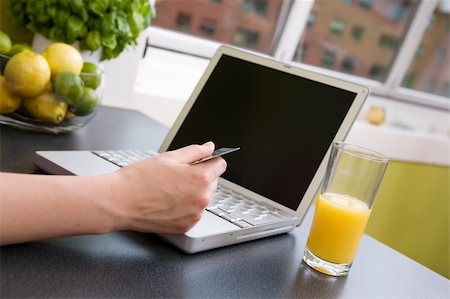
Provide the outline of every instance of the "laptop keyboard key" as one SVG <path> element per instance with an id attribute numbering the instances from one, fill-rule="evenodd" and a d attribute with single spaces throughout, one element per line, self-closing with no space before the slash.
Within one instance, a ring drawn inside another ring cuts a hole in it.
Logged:
<path id="1" fill-rule="evenodd" d="M 206 209 L 207 210 L 220 217 L 243 228 L 269 223 L 276 222 L 290 217 L 288 214 L 284 213 L 266 203 L 253 201 L 240 194 L 231 191 L 222 186 L 218 186 L 218 187 Z"/>
<path id="2" fill-rule="evenodd" d="M 151 151 L 141 151 L 138 150 L 134 151 L 94 151 L 93 153 L 102 158 L 108 160 L 108 161 L 121 167 L 124 167 L 129 165 L 143 160 L 155 155 L 155 153 Z"/>

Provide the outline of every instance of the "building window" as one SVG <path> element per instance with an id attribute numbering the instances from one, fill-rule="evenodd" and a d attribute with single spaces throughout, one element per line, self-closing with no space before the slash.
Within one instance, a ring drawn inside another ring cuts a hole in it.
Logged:
<path id="1" fill-rule="evenodd" d="M 205 36 L 209 37 L 213 36 L 215 31 L 216 23 L 214 20 L 205 19 L 201 21 L 200 29 L 200 33 Z"/>
<path id="2" fill-rule="evenodd" d="M 316 20 L 316 14 L 313 12 L 311 12 L 308 17 L 307 20 L 307 27 L 312 27 L 314 24 Z"/>
<path id="3" fill-rule="evenodd" d="M 388 6 L 388 16 L 392 19 L 397 21 L 404 20 L 408 14 L 408 8 L 407 4 L 399 1 L 400 2 L 390 2 Z"/>
<path id="4" fill-rule="evenodd" d="M 341 70 L 346 73 L 352 73 L 354 68 L 355 62 L 355 60 L 351 57 L 345 57 L 343 61 L 342 62 L 341 66 Z"/>
<path id="5" fill-rule="evenodd" d="M 448 82 L 450 78 L 450 73 L 448 63 L 450 48 L 448 41 L 450 37 L 448 30 L 449 18 L 449 12 L 442 11 L 438 5 L 433 14 L 429 19 L 431 25 L 427 27 L 422 37 L 420 44 L 416 50 L 415 57 L 408 69 L 406 79 L 403 79 L 402 86 L 419 91 L 431 93 L 441 96 L 445 96 L 443 86 L 444 82 Z M 408 78 L 412 72 L 416 75 L 415 80 L 411 83 Z"/>
<path id="6" fill-rule="evenodd" d="M 255 13 L 261 15 L 265 15 L 267 8 L 267 4 L 268 0 L 243 0 L 241 6 L 241 10 L 243 11 Z"/>
<path id="7" fill-rule="evenodd" d="M 427 83 L 427 87 L 426 91 L 430 93 L 433 93 L 435 89 L 436 85 L 436 79 L 434 78 L 430 78 L 432 79 L 429 79 Z"/>
<path id="8" fill-rule="evenodd" d="M 386 49 L 392 51 L 396 49 L 398 45 L 398 38 L 396 38 L 396 37 L 384 34 L 383 33 L 380 37 L 378 44 L 380 48 Z"/>
<path id="9" fill-rule="evenodd" d="M 442 91 L 442 95 L 446 97 L 450 97 L 450 83 L 448 82 L 446 82 L 443 86 Z"/>
<path id="10" fill-rule="evenodd" d="M 304 43 L 303 43 L 297 47 L 294 55 L 294 59 L 299 60 L 303 60 L 308 49 L 308 45 Z"/>
<path id="11" fill-rule="evenodd" d="M 330 31 L 333 35 L 337 36 L 341 36 L 345 30 L 345 22 L 341 20 L 333 20 L 330 24 Z"/>
<path id="12" fill-rule="evenodd" d="M 381 65 L 377 64 L 373 64 L 370 70 L 369 77 L 375 80 L 382 81 L 384 80 L 385 76 L 385 67 Z"/>
<path id="13" fill-rule="evenodd" d="M 435 52 L 434 60 L 436 64 L 440 65 L 444 63 L 445 61 L 446 52 L 448 51 L 448 47 L 446 48 L 440 47 L 442 48 L 438 48 L 436 54 Z"/>
<path id="14" fill-rule="evenodd" d="M 354 25 L 351 32 L 351 37 L 352 41 L 356 42 L 360 42 L 362 40 L 364 32 L 364 27 L 358 25 Z"/>
<path id="15" fill-rule="evenodd" d="M 235 45 L 233 41 L 237 28 L 245 28 L 257 33 L 257 47 L 252 47 L 252 50 L 256 50 L 265 54 L 272 55 L 285 26 L 292 4 L 296 0 L 257 0 L 259 1 L 240 0 L 150 0 L 155 3 L 156 11 L 156 16 L 152 21 L 152 26 L 190 34 L 207 38 L 222 44 Z M 204 24 L 205 30 L 200 29 L 203 19 L 215 20 L 214 29 L 214 33 L 210 35 L 212 28 L 211 22 Z M 178 17 L 178 11 L 184 14 Z M 200 41 L 199 47 L 203 46 Z M 178 48 L 178 44 L 173 46 Z M 188 52 L 193 51 L 189 48 Z M 243 47 L 240 43 L 238 46 Z"/>
<path id="16" fill-rule="evenodd" d="M 420 59 L 424 56 L 425 52 L 425 50 L 423 44 L 421 44 L 416 50 L 414 58 L 418 60 L 419 59 Z"/>
<path id="17" fill-rule="evenodd" d="M 335 55 L 334 53 L 329 51 L 325 51 L 323 55 L 322 56 L 322 66 L 329 68 L 332 68 L 334 64 L 335 60 Z"/>
<path id="18" fill-rule="evenodd" d="M 359 6 L 363 9 L 367 10 L 371 10 L 372 9 L 373 1 L 374 0 L 359 0 Z"/>
<path id="19" fill-rule="evenodd" d="M 190 30 L 191 16 L 188 14 L 181 12 L 177 14 L 176 21 L 176 28 L 181 31 L 185 31 L 186 32 Z"/>
<path id="20" fill-rule="evenodd" d="M 233 43 L 236 45 L 253 49 L 255 49 L 257 46 L 259 38 L 259 34 L 256 32 L 252 31 L 242 28 L 238 28 L 235 33 L 233 37 Z"/>
<path id="21" fill-rule="evenodd" d="M 413 17 L 419 2 L 415 0 L 380 0 L 366 1 L 354 0 L 350 1 L 338 0 L 315 0 L 309 14 L 315 14 L 315 22 L 312 28 L 307 26 L 304 32 L 300 37 L 297 46 L 301 48 L 301 44 L 306 42 L 317 54 L 309 53 L 301 58 L 297 55 L 294 61 L 322 67 L 322 52 L 329 51 L 336 53 L 336 62 L 333 69 L 341 71 L 343 57 L 352 57 L 355 64 L 352 73 L 365 78 L 370 78 L 370 66 L 380 64 L 387 68 L 383 72 L 385 80 L 393 65 L 393 61 L 397 58 L 395 54 L 400 50 L 400 46 L 408 29 L 409 20 Z M 392 2 L 404 2 L 407 16 L 404 20 L 394 21 L 388 15 L 388 5 Z M 360 8 L 361 3 L 372 9 L 368 10 Z M 388 37 L 380 41 L 381 35 L 388 35 Z M 377 67 L 373 72 L 377 73 Z M 390 49 L 388 52 L 384 47 Z M 382 44 L 379 48 L 378 43 Z"/>
<path id="22" fill-rule="evenodd" d="M 427 29 L 430 29 L 435 24 L 436 20 L 436 16 L 434 15 L 433 15 L 429 18 L 427 26 Z"/>
<path id="23" fill-rule="evenodd" d="M 402 85 L 405 87 L 410 88 L 414 86 L 416 76 L 414 75 L 416 74 L 410 73 L 407 75 L 406 75 Z"/>

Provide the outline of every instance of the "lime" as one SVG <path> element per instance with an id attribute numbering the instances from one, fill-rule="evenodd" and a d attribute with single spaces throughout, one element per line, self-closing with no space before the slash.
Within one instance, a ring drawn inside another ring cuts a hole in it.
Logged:
<path id="1" fill-rule="evenodd" d="M 33 51 L 32 50 L 32 49 L 29 45 L 25 44 L 15 44 L 11 47 L 10 51 L 5 54 L 6 55 L 10 57 L 12 57 L 17 54 L 25 50 Z"/>
<path id="2" fill-rule="evenodd" d="M 83 81 L 85 86 L 88 87 L 95 89 L 99 86 L 100 86 L 102 78 L 103 71 L 95 64 L 90 62 L 85 62 L 81 71 L 80 76 L 80 77 Z"/>
<path id="3" fill-rule="evenodd" d="M 80 99 L 73 104 L 70 108 L 70 109 L 75 115 L 82 116 L 88 115 L 92 113 L 95 109 L 99 103 L 99 99 L 94 89 L 88 87 L 84 87 L 83 90 L 83 94 Z"/>
<path id="4" fill-rule="evenodd" d="M 81 55 L 79 51 L 70 45 L 63 43 L 54 43 L 49 45 L 42 55 L 46 58 L 51 68 L 52 76 L 56 76 L 59 72 L 70 72 L 74 73 L 78 75 L 83 67 L 83 60 Z"/>
<path id="5" fill-rule="evenodd" d="M 11 93 L 7 87 L 6 88 L 5 79 L 3 76 L 0 76 L 0 114 L 4 114 L 13 112 L 20 106 L 21 102 L 21 98 Z"/>
<path id="6" fill-rule="evenodd" d="M 65 117 L 68 107 L 67 103 L 62 102 L 57 99 L 54 94 L 50 92 L 46 92 L 41 94 L 36 97 L 24 99 L 23 101 L 23 105 L 28 113 L 35 118 L 42 121 L 56 124 L 61 122 Z"/>
<path id="7" fill-rule="evenodd" d="M 61 72 L 53 79 L 52 83 L 53 91 L 60 100 L 67 103 L 67 104 L 72 105 L 82 96 L 83 92 L 83 87 L 82 82 L 79 76 L 73 73 L 67 72 Z"/>
<path id="8" fill-rule="evenodd" d="M 11 50 L 12 44 L 10 37 L 5 33 L 2 31 L 0 31 L 0 54 L 5 54 L 9 52 Z"/>
<path id="9" fill-rule="evenodd" d="M 27 97 L 34 97 L 43 92 L 50 80 L 50 69 L 46 60 L 39 54 L 28 50 L 24 50 L 10 58 L 5 68 L 4 73 L 6 84 L 10 91 L 18 96 Z"/>

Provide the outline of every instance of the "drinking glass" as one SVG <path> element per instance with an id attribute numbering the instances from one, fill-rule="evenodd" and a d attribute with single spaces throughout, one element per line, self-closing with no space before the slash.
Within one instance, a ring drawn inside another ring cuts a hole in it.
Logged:
<path id="1" fill-rule="evenodd" d="M 361 238 L 364 231 L 372 209 L 375 198 L 385 172 L 389 160 L 381 154 L 359 146 L 341 142 L 333 142 L 323 184 L 318 199 L 312 224 L 303 259 L 309 266 L 320 272 L 335 276 L 347 275 L 351 266 Z"/>

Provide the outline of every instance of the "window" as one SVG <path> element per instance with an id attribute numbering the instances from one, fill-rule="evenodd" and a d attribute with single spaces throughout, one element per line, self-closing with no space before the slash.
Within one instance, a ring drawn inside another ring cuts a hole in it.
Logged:
<path id="1" fill-rule="evenodd" d="M 448 67 L 449 61 L 450 7 L 447 0 L 418 1 L 414 0 L 320 0 L 309 1 L 291 0 L 193 0 L 187 1 L 177 0 L 155 0 L 157 15 L 152 26 L 159 32 L 166 32 L 172 36 L 180 36 L 180 43 L 175 42 L 170 45 L 163 39 L 160 45 L 194 54 L 208 56 L 212 54 L 218 42 L 246 48 L 273 56 L 277 59 L 303 65 L 331 75 L 348 79 L 350 75 L 353 81 L 369 86 L 373 94 L 386 95 L 395 98 L 448 109 L 448 85 L 450 81 Z M 203 38 L 196 39 L 171 33 L 164 29 L 186 32 Z M 155 37 L 151 41 L 155 43 Z"/>
<path id="2" fill-rule="evenodd" d="M 333 35 L 337 36 L 341 36 L 345 30 L 345 22 L 341 20 L 333 20 L 330 24 L 330 31 Z"/>
<path id="3" fill-rule="evenodd" d="M 359 6 L 363 9 L 367 10 L 371 10 L 372 9 L 373 1 L 374 0 L 359 0 Z"/>
<path id="4" fill-rule="evenodd" d="M 351 33 L 351 40 L 355 42 L 360 42 L 362 40 L 364 32 L 364 28 L 362 26 L 356 25 L 354 26 L 353 27 Z"/>
<path id="5" fill-rule="evenodd" d="M 213 36 L 215 31 L 215 26 L 216 22 L 213 20 L 206 19 L 202 20 L 200 27 L 200 33 L 205 36 Z"/>
<path id="6" fill-rule="evenodd" d="M 250 48 L 257 51 L 270 54 L 273 48 L 273 43 L 278 37 L 286 21 L 288 9 L 292 0 L 276 0 L 272 1 L 264 0 L 211 0 L 207 1 L 201 0 L 164 0 L 162 1 L 156 1 L 156 17 L 152 22 L 152 26 L 178 31 L 184 32 L 223 43 Z M 258 41 L 248 42 L 243 42 L 243 39 L 256 39 Z M 245 28 L 244 32 L 239 28 Z M 210 21 L 214 19 L 214 24 Z M 205 22 L 201 20 L 210 20 Z M 247 34 L 246 38 L 242 36 Z"/>
<path id="7" fill-rule="evenodd" d="M 426 91 L 430 93 L 434 91 L 436 86 L 436 79 L 434 78 L 432 78 L 428 80 L 427 85 L 427 89 Z"/>
<path id="8" fill-rule="evenodd" d="M 415 53 L 414 59 L 415 58 L 416 59 L 420 59 L 424 56 L 425 52 L 423 44 L 419 45 Z"/>
<path id="9" fill-rule="evenodd" d="M 413 73 L 411 73 L 407 75 L 404 81 L 404 86 L 410 88 L 414 85 L 415 78 L 415 74 Z"/>
<path id="10" fill-rule="evenodd" d="M 380 48 L 389 50 L 394 51 L 398 46 L 398 40 L 396 37 L 384 34 L 382 34 L 379 39 L 379 40 L 378 44 Z"/>
<path id="11" fill-rule="evenodd" d="M 443 85 L 442 90 L 442 95 L 446 97 L 450 97 L 450 84 L 449 82 L 445 82 Z"/>
<path id="12" fill-rule="evenodd" d="M 329 51 L 325 51 L 322 56 L 322 66 L 323 66 L 327 68 L 332 68 L 334 64 L 335 60 L 335 55 L 334 53 Z"/>
<path id="13" fill-rule="evenodd" d="M 241 7 L 243 11 L 254 13 L 258 14 L 263 15 L 266 13 L 267 8 L 268 0 L 243 0 L 242 3 Z"/>
<path id="14" fill-rule="evenodd" d="M 242 46 L 246 48 L 256 48 L 258 43 L 259 35 L 257 32 L 252 31 L 242 28 L 238 28 L 235 33 L 233 37 L 233 43 L 236 45 Z"/>
<path id="15" fill-rule="evenodd" d="M 294 55 L 294 59 L 297 59 L 302 60 L 304 57 L 308 49 L 308 48 L 307 44 L 302 44 L 299 48 L 298 46 Z"/>
<path id="16" fill-rule="evenodd" d="M 403 19 L 404 21 L 408 14 L 408 9 L 410 9 L 404 2 L 398 1 L 396 2 L 392 2 L 388 4 L 388 14 L 391 19 L 399 21 Z"/>
<path id="17" fill-rule="evenodd" d="M 370 69 L 369 77 L 372 79 L 380 81 L 384 80 L 385 76 L 385 67 L 381 65 L 377 64 L 373 65 L 372 66 Z"/>
<path id="18" fill-rule="evenodd" d="M 351 57 L 345 57 L 343 61 L 342 62 L 341 66 L 341 70 L 346 73 L 352 73 L 354 69 L 355 62 L 353 58 Z"/>
<path id="19" fill-rule="evenodd" d="M 307 27 L 310 27 L 314 25 L 316 17 L 314 12 L 313 12 L 309 14 L 307 21 Z"/>
<path id="20" fill-rule="evenodd" d="M 376 80 L 386 80 L 389 72 L 400 46 L 408 24 L 407 20 L 415 9 L 418 2 L 413 0 L 403 0 L 407 17 L 403 20 L 393 22 L 387 11 L 388 3 L 397 3 L 399 0 L 355 1 L 350 5 L 341 1 L 316 0 L 312 6 L 310 13 L 315 15 L 315 21 L 314 26 L 306 27 L 300 37 L 298 47 L 302 47 L 302 43 L 307 43 L 311 53 L 323 53 L 327 50 L 336 54 L 335 60 L 341 62 L 336 64 L 325 63 L 321 54 L 298 56 L 294 57 L 294 61 L 315 66 L 324 67 L 335 71 L 356 74 L 360 77 Z M 358 8 L 362 5 L 370 5 L 370 10 Z M 348 34 L 345 32 L 348 26 Z M 350 61 L 354 62 L 353 67 Z M 330 34 L 326 34 L 329 29 Z"/>
<path id="21" fill-rule="evenodd" d="M 181 13 L 178 13 L 176 20 L 176 28 L 181 31 L 188 31 L 190 30 L 191 16 L 188 14 L 180 12 Z"/>
<path id="22" fill-rule="evenodd" d="M 449 52 L 450 34 L 448 30 L 449 22 L 449 12 L 442 10 L 439 5 L 430 18 L 433 19 L 432 26 L 428 26 L 416 51 L 421 53 L 415 55 L 421 59 L 414 59 L 411 64 L 403 81 L 402 86 L 408 88 L 441 96 L 448 97 L 448 83 L 450 80 L 449 68 L 450 56 Z M 411 79 L 412 74 L 416 74 L 416 78 Z"/>

